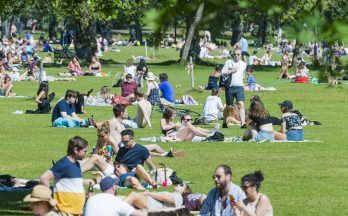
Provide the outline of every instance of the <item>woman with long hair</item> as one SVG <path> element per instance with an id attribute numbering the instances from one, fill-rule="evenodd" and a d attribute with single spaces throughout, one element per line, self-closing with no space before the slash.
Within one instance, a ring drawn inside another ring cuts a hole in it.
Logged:
<path id="1" fill-rule="evenodd" d="M 235 210 L 236 216 L 273 216 L 273 209 L 269 198 L 265 195 L 259 192 L 259 190 L 261 183 L 264 179 L 263 173 L 260 171 L 255 171 L 254 173 L 250 173 L 242 177 L 241 182 L 241 187 L 246 194 L 247 198 L 242 201 L 233 202 L 233 207 Z"/>
<path id="2" fill-rule="evenodd" d="M 94 55 L 91 59 L 91 61 L 89 65 L 89 71 L 88 75 L 95 76 L 100 76 L 98 77 L 102 76 L 102 69 L 101 64 Z"/>
<path id="3" fill-rule="evenodd" d="M 28 110 L 27 109 L 26 114 L 46 114 L 51 112 L 51 108 L 50 103 L 54 98 L 55 97 L 55 93 L 53 91 L 51 94 L 47 94 L 49 93 L 49 85 L 47 81 L 44 81 L 40 83 L 37 93 L 37 97 L 35 99 L 35 104 L 36 102 L 38 106 L 37 110 L 33 111 L 34 110 Z"/>

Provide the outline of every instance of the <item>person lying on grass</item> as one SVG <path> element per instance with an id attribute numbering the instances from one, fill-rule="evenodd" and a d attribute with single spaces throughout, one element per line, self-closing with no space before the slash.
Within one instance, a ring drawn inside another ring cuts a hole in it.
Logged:
<path id="1" fill-rule="evenodd" d="M 130 204 L 134 206 L 139 209 L 157 209 L 174 208 L 178 208 L 182 206 L 183 205 L 184 197 L 192 193 L 191 188 L 187 185 L 178 185 L 174 188 L 174 192 L 165 192 L 167 191 L 159 192 L 152 192 L 146 191 L 141 193 L 133 192 L 126 196 L 124 200 Z"/>
<path id="2" fill-rule="evenodd" d="M 163 117 L 160 122 L 162 130 L 162 133 L 165 135 L 164 140 L 169 142 L 182 141 L 192 141 L 198 139 L 202 139 L 202 140 L 211 136 L 217 131 L 219 130 L 220 125 L 216 125 L 213 130 L 209 130 L 198 127 L 193 126 L 192 123 L 192 118 L 190 115 L 186 114 L 181 117 L 181 124 L 174 124 L 171 120 L 175 117 L 176 113 L 175 109 L 168 107 L 165 111 Z"/>

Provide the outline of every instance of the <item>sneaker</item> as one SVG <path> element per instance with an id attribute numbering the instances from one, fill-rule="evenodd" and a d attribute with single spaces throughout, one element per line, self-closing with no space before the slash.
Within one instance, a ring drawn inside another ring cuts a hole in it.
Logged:
<path id="1" fill-rule="evenodd" d="M 245 125 L 244 123 L 241 127 L 241 129 L 246 129 L 247 127 L 246 123 Z"/>
<path id="2" fill-rule="evenodd" d="M 89 90 L 86 94 L 87 97 L 89 97 L 89 95 L 93 92 L 93 88 Z"/>
<path id="3" fill-rule="evenodd" d="M 167 154 L 166 153 L 165 157 L 173 157 L 173 148 L 171 147 Z"/>
<path id="4" fill-rule="evenodd" d="M 223 123 L 222 128 L 228 128 L 228 127 L 226 123 Z"/>

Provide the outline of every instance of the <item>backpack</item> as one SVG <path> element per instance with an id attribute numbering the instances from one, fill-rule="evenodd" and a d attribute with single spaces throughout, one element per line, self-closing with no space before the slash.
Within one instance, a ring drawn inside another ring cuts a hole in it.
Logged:
<path id="1" fill-rule="evenodd" d="M 231 84 L 232 78 L 232 74 L 228 74 L 230 75 L 221 75 L 219 85 L 219 87 L 222 87 L 229 88 Z"/>
<path id="2" fill-rule="evenodd" d="M 207 142 L 215 142 L 224 141 L 224 135 L 221 133 L 217 131 L 218 132 L 216 132 L 211 136 L 206 139 Z"/>

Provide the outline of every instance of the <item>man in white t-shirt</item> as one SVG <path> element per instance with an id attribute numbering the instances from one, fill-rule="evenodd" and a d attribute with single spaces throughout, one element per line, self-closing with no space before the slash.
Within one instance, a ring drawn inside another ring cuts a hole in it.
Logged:
<path id="1" fill-rule="evenodd" d="M 102 193 L 95 195 L 88 199 L 84 212 L 84 216 L 96 216 L 94 215 L 103 216 L 126 216 L 130 215 L 139 216 L 147 215 L 148 214 L 144 211 L 137 210 L 126 202 L 119 198 L 115 196 L 115 191 L 116 193 L 117 187 L 118 179 L 114 179 L 110 177 L 106 177 L 100 182 L 100 186 Z"/>
<path id="2" fill-rule="evenodd" d="M 212 89 L 212 95 L 207 97 L 207 98 L 204 105 L 203 112 L 203 123 L 207 124 L 217 120 L 221 118 L 222 117 L 223 105 L 221 100 L 219 96 L 218 97 L 219 90 L 217 89 Z"/>
<path id="3" fill-rule="evenodd" d="M 232 76 L 231 81 L 225 90 L 226 104 L 229 105 L 233 105 L 234 99 L 235 98 L 237 102 L 237 104 L 239 108 L 239 112 L 241 119 L 241 124 L 242 124 L 241 128 L 246 128 L 245 120 L 244 99 L 245 99 L 244 92 L 244 87 L 243 80 L 246 68 L 246 64 L 245 62 L 241 60 L 241 49 L 237 48 L 233 50 L 232 59 L 230 59 L 226 61 L 222 70 L 222 74 L 225 76 Z M 224 128 L 228 127 L 224 123 L 223 128 Z"/>

